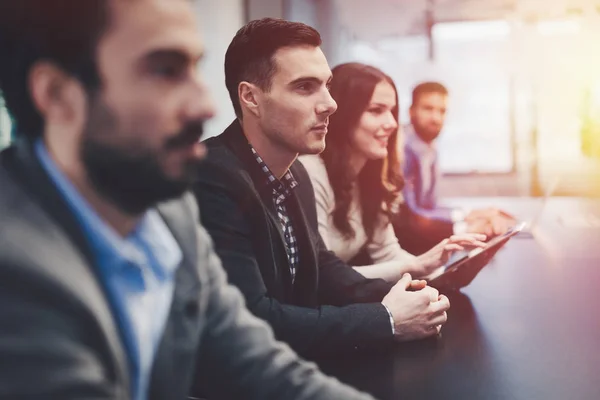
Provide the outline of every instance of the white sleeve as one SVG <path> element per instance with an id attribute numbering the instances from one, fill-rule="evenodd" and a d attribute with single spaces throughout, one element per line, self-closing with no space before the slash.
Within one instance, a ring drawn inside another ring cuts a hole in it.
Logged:
<path id="1" fill-rule="evenodd" d="M 312 155 L 299 157 L 309 176 L 314 190 L 315 199 L 319 232 L 327 249 L 331 248 L 334 235 L 332 229 L 333 223 L 330 219 L 335 205 L 335 197 L 328 178 L 327 172 L 319 156 Z"/>
<path id="2" fill-rule="evenodd" d="M 401 247 L 396 236 L 391 223 L 389 221 L 385 224 L 378 225 L 374 233 L 373 238 L 367 246 L 367 250 L 374 264 L 377 264 L 389 261 L 395 261 L 401 264 L 411 264 L 415 261 L 416 257 L 403 249 Z"/>

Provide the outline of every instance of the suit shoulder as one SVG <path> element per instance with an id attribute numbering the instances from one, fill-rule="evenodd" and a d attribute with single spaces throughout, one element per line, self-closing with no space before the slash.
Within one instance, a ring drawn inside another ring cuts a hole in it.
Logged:
<path id="1" fill-rule="evenodd" d="M 0 167 L 0 188 L 3 188 L 0 192 L 0 218 L 2 217 L 8 207 L 15 204 L 18 196 L 19 188 L 17 184 L 4 168 Z"/>
<path id="2" fill-rule="evenodd" d="M 42 211 L 21 185 L 18 184 L 5 168 L 0 167 L 0 204 L 0 241 L 0 246 L 6 245 L 9 238 L 30 227 L 31 218 L 44 216 Z M 4 252 L 0 250 L 0 256 Z"/>
<path id="3" fill-rule="evenodd" d="M 0 169 L 0 185 L 2 189 L 0 197 L 0 276 L 4 279 L 10 281 L 15 278 L 21 282 L 25 279 L 30 284 L 36 282 L 38 290 L 60 287 L 63 294 L 71 293 L 78 297 L 82 294 L 83 282 L 87 279 L 92 279 L 88 267 L 83 267 L 87 262 L 82 252 L 68 237 L 65 232 L 43 209 L 31 196 L 16 184 L 7 179 L 5 172 Z"/>
<path id="4" fill-rule="evenodd" d="M 204 178 L 208 176 L 212 176 L 222 178 L 229 176 L 243 175 L 246 171 L 245 167 L 241 161 L 227 145 L 224 142 L 220 136 L 215 136 L 203 142 L 207 148 L 207 154 L 200 166 L 200 179 Z"/>
<path id="5" fill-rule="evenodd" d="M 239 158 L 217 137 L 207 140 L 208 155 L 199 166 L 199 172 L 196 181 L 192 187 L 192 191 L 200 207 L 200 214 L 206 206 L 205 201 L 210 198 L 212 202 L 215 198 L 223 196 L 237 203 L 242 199 L 254 196 L 256 189 L 249 171 Z"/>

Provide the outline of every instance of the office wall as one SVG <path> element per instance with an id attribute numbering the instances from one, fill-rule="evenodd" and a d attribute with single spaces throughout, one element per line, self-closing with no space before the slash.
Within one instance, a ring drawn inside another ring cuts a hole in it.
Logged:
<path id="1" fill-rule="evenodd" d="M 318 23 L 318 0 L 286 0 L 285 14 L 284 17 L 289 20 L 301 22 L 314 27 L 317 27 Z"/>
<path id="2" fill-rule="evenodd" d="M 215 1 L 204 0 L 196 2 L 195 6 L 201 25 L 206 57 L 200 67 L 205 79 L 208 84 L 217 107 L 217 114 L 215 118 L 207 123 L 205 138 L 217 135 L 223 131 L 231 122 L 235 116 L 225 85 L 224 66 L 224 58 L 226 50 L 231 40 L 237 31 L 244 23 L 244 7 L 243 0 L 223 0 Z"/>
<path id="3" fill-rule="evenodd" d="M 328 60 L 331 67 L 345 61 L 348 41 L 348 31 L 341 24 L 339 13 L 338 6 L 334 0 L 286 0 L 284 10 L 284 18 L 293 21 L 301 22 L 311 26 L 318 30 L 322 38 L 323 43 L 322 48 Z"/>
<path id="4" fill-rule="evenodd" d="M 246 0 L 245 2 L 247 9 L 246 9 L 248 20 L 252 20 L 261 18 L 265 17 L 280 18 L 284 18 L 285 10 L 287 6 L 287 0 Z M 304 0 L 309 1 L 311 0 Z"/>

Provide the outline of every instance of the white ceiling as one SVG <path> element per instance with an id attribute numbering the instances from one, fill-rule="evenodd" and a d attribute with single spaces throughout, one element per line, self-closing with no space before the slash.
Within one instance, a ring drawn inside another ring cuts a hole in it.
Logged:
<path id="1" fill-rule="evenodd" d="M 428 3 L 432 4 L 434 20 L 439 22 L 454 21 L 517 18 L 530 20 L 535 19 L 560 18 L 570 15 L 589 14 L 600 15 L 600 0 L 334 0 L 341 25 L 360 39 L 371 40 L 389 36 L 400 36 L 426 32 L 426 14 Z"/>

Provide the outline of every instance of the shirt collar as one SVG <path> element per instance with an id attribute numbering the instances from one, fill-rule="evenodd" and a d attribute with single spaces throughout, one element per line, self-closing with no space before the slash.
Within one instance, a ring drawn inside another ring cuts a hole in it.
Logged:
<path id="1" fill-rule="evenodd" d="M 407 124 L 404 129 L 404 133 L 406 138 L 406 144 L 418 152 L 422 154 L 431 153 L 436 152 L 437 147 L 435 141 L 428 143 L 419 137 L 416 132 L 412 124 Z"/>
<path id="2" fill-rule="evenodd" d="M 272 188 L 276 204 L 279 204 L 286 200 L 291 194 L 293 189 L 299 185 L 289 168 L 283 176 L 282 179 L 278 179 L 272 172 L 251 144 L 250 146 L 251 150 L 254 156 L 256 161 L 259 165 L 264 173 L 266 178 L 266 185 Z"/>
<path id="3" fill-rule="evenodd" d="M 182 252 L 171 232 L 156 210 L 152 209 L 146 212 L 133 232 L 125 238 L 121 237 L 113 228 L 106 224 L 81 195 L 75 187 L 62 172 L 51 158 L 41 138 L 35 143 L 34 151 L 42 166 L 64 198 L 82 227 L 95 256 L 104 260 L 106 265 L 120 265 L 119 261 L 126 261 L 138 264 L 147 262 L 145 252 L 149 252 L 156 261 L 159 275 L 168 276 L 177 268 L 183 257 Z"/>

